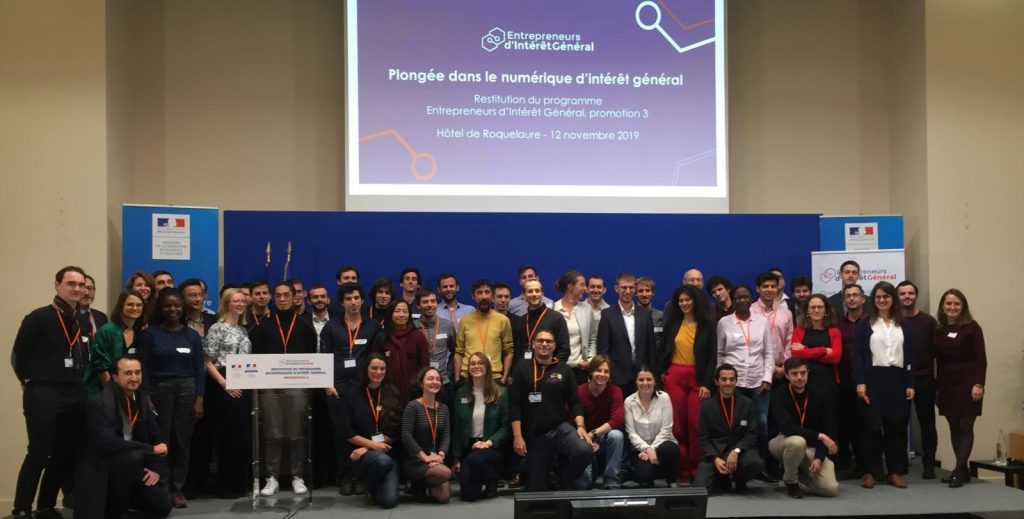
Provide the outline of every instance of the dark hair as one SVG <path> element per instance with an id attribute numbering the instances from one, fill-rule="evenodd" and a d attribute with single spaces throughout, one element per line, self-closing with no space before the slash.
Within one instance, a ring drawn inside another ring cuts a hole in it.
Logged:
<path id="1" fill-rule="evenodd" d="M 779 277 L 776 273 L 770 272 L 763 272 L 757 275 L 755 283 L 758 288 L 767 281 L 774 281 L 777 285 L 779 281 Z"/>
<path id="2" fill-rule="evenodd" d="M 555 282 L 554 287 L 558 292 L 564 294 L 568 289 L 568 288 L 574 284 L 578 278 L 583 277 L 583 274 L 575 270 L 570 269 L 564 272 Z"/>
<path id="3" fill-rule="evenodd" d="M 327 291 L 329 297 L 330 294 L 326 287 L 327 286 L 325 286 L 321 284 L 315 284 L 307 289 L 307 294 L 311 291 L 313 290 L 320 289 Z"/>
<path id="4" fill-rule="evenodd" d="M 732 371 L 738 378 L 738 372 L 737 368 L 732 365 L 728 363 L 724 363 L 719 366 L 716 369 L 714 377 L 716 380 L 720 378 L 721 371 Z"/>
<path id="5" fill-rule="evenodd" d="M 616 286 L 621 280 L 626 280 L 635 281 L 635 276 L 630 272 L 620 272 L 616 277 Z"/>
<path id="6" fill-rule="evenodd" d="M 809 363 L 806 359 L 799 357 L 791 357 L 783 363 L 784 371 L 787 373 L 792 370 L 801 367 L 809 367 Z"/>
<path id="7" fill-rule="evenodd" d="M 777 273 L 778 276 L 783 277 L 784 277 L 784 273 L 782 269 L 778 267 L 774 266 L 769 268 L 766 270 L 773 273 Z"/>
<path id="8" fill-rule="evenodd" d="M 417 305 L 420 305 L 424 297 L 433 296 L 438 300 L 438 292 L 430 288 L 422 287 L 422 286 L 415 292 L 414 300 Z"/>
<path id="9" fill-rule="evenodd" d="M 944 292 L 940 298 L 937 313 L 937 323 L 942 326 L 950 326 L 942 307 L 946 298 L 951 295 L 960 299 L 962 304 L 961 317 L 956 324 L 964 324 L 973 322 L 974 320 L 970 311 L 968 302 L 966 296 L 959 289 L 951 288 Z"/>
<path id="10" fill-rule="evenodd" d="M 415 380 L 416 384 L 422 392 L 423 382 L 426 375 L 429 371 L 434 371 L 438 372 L 439 376 L 441 375 L 439 369 L 429 365 L 420 369 L 415 376 Z"/>
<path id="11" fill-rule="evenodd" d="M 393 320 L 394 312 L 399 305 L 405 305 L 409 314 L 409 325 L 412 326 L 413 324 L 411 308 L 410 304 L 402 298 L 397 298 L 390 306 L 385 319 L 383 327 L 385 343 L 390 340 L 392 334 L 395 330 L 395 325 Z"/>
<path id="12" fill-rule="evenodd" d="M 289 292 L 294 296 L 296 292 L 294 285 L 289 281 L 284 281 L 278 283 L 274 285 L 273 289 L 273 293 L 276 294 L 278 288 L 283 286 L 288 288 Z"/>
<path id="13" fill-rule="evenodd" d="M 730 292 L 730 297 L 735 299 L 735 294 L 739 289 L 743 289 L 747 290 L 749 294 L 753 297 L 754 292 L 751 287 L 745 284 L 739 284 L 732 288 Z"/>
<path id="14" fill-rule="evenodd" d="M 371 287 L 371 293 L 375 296 L 378 290 L 382 289 L 386 289 L 393 297 L 396 291 L 394 283 L 390 279 L 386 277 L 380 277 L 375 281 Z"/>
<path id="15" fill-rule="evenodd" d="M 384 362 L 386 367 L 385 376 L 380 386 L 381 410 L 378 423 L 381 432 L 398 428 L 401 421 L 401 412 L 398 392 L 391 382 L 391 370 L 387 368 L 388 364 L 384 354 L 374 352 L 369 354 L 359 374 L 360 389 L 368 388 L 369 382 L 369 366 L 372 361 L 377 360 Z"/>
<path id="16" fill-rule="evenodd" d="M 84 274 L 84 278 L 89 281 L 92 281 L 95 287 L 96 282 L 95 278 L 88 274 Z"/>
<path id="17" fill-rule="evenodd" d="M 589 281 L 594 279 L 599 280 L 604 284 L 605 280 L 603 276 L 599 274 L 591 273 L 586 277 L 586 281 L 589 286 Z"/>
<path id="18" fill-rule="evenodd" d="M 705 287 L 709 295 L 712 294 L 713 289 L 717 286 L 720 285 L 724 286 L 727 292 L 731 293 L 733 288 L 730 281 L 724 276 L 717 274 L 711 276 L 707 282 L 705 283 Z"/>
<path id="19" fill-rule="evenodd" d="M 455 280 L 455 285 L 459 285 L 457 277 L 454 273 L 448 272 L 443 272 L 438 276 L 437 281 L 437 285 L 440 289 L 441 281 L 445 279 L 451 278 Z"/>
<path id="20" fill-rule="evenodd" d="M 634 377 L 634 381 L 641 372 L 647 372 L 652 374 L 654 382 L 654 389 L 653 393 L 656 395 L 661 388 L 659 378 L 656 373 L 654 369 L 648 364 L 642 364 L 637 368 Z"/>
<path id="21" fill-rule="evenodd" d="M 343 301 L 346 295 L 353 292 L 358 292 L 361 299 L 365 298 L 364 292 L 360 284 L 354 283 L 348 282 L 350 283 L 344 283 L 338 287 L 337 292 L 337 297 L 339 302 Z"/>
<path id="22" fill-rule="evenodd" d="M 293 293 L 297 293 L 298 289 L 295 285 L 301 285 L 305 288 L 305 283 L 299 278 L 289 278 L 282 283 L 292 285 Z"/>
<path id="23" fill-rule="evenodd" d="M 859 263 L 853 260 L 845 260 L 840 266 L 840 273 L 846 266 L 850 265 L 854 266 L 857 268 L 858 272 L 860 271 L 860 267 Z"/>
<path id="24" fill-rule="evenodd" d="M 807 300 L 800 305 L 799 315 L 797 317 L 797 325 L 806 329 L 810 329 L 813 325 L 809 316 L 808 310 L 810 302 L 815 299 L 820 299 L 824 304 L 825 311 L 823 318 L 823 325 L 825 330 L 834 325 L 837 320 L 836 314 L 829 301 L 828 297 L 819 293 L 810 295 Z"/>
<path id="25" fill-rule="evenodd" d="M 128 278 L 125 290 L 133 290 L 132 286 L 137 278 L 141 277 L 150 289 L 150 299 L 154 299 L 156 292 L 155 281 L 149 273 L 142 271 L 135 271 Z M 80 272 L 84 275 L 84 271 L 76 267 L 67 267 L 57 274 L 62 278 L 64 272 L 68 269 L 72 271 Z M 58 278 L 58 282 L 62 281 Z"/>
<path id="26" fill-rule="evenodd" d="M 500 283 L 495 283 L 492 288 L 492 292 L 495 292 L 499 289 L 507 289 L 511 293 L 511 286 L 503 282 L 498 282 Z"/>
<path id="27" fill-rule="evenodd" d="M 143 303 L 143 309 L 140 317 L 135 320 L 132 327 L 133 331 L 140 331 L 144 326 L 146 321 L 145 306 L 146 304 L 141 295 L 134 291 L 126 291 L 119 294 L 110 316 L 110 320 L 122 329 L 127 328 L 124 318 L 124 307 L 129 296 L 137 297 Z"/>
<path id="28" fill-rule="evenodd" d="M 159 276 L 164 275 L 170 276 L 173 281 L 173 276 L 169 271 L 165 270 L 157 270 L 152 273 L 152 276 L 154 279 Z"/>
<path id="29" fill-rule="evenodd" d="M 900 282 L 900 283 L 896 285 L 897 289 L 901 287 L 908 286 L 912 287 L 914 290 L 915 294 L 919 294 L 919 290 L 917 286 L 912 281 L 908 280 L 905 280 Z"/>
<path id="30" fill-rule="evenodd" d="M 108 372 L 113 375 L 119 374 L 119 366 L 120 362 L 125 361 L 131 361 L 138 362 L 141 368 L 142 363 L 141 359 L 135 355 L 125 354 L 115 359 L 110 365 Z"/>
<path id="31" fill-rule="evenodd" d="M 590 361 L 588 370 L 587 370 L 589 374 L 593 374 L 603 363 L 608 365 L 609 372 L 611 372 L 612 366 L 610 359 L 608 356 L 600 354 L 593 356 Z"/>
<path id="32" fill-rule="evenodd" d="M 400 276 L 400 281 L 407 275 L 405 274 L 414 273 L 416 276 L 418 284 L 422 284 L 422 276 L 420 272 L 417 268 L 411 267 L 407 267 L 401 271 Z"/>
<path id="33" fill-rule="evenodd" d="M 796 276 L 790 284 L 790 288 L 794 289 L 799 286 L 806 286 L 809 290 L 813 290 L 813 284 L 810 278 L 806 276 Z"/>
<path id="34" fill-rule="evenodd" d="M 533 270 L 535 275 L 539 276 L 539 274 L 537 270 L 533 265 L 529 264 L 523 264 L 525 265 L 521 265 L 518 269 L 518 275 L 521 276 L 525 271 L 529 270 Z"/>
<path id="35" fill-rule="evenodd" d="M 664 316 L 664 329 L 674 328 L 677 323 L 681 323 L 684 319 L 684 315 L 678 304 L 678 301 L 681 295 L 686 294 L 693 302 L 693 311 L 695 320 L 699 323 L 705 324 L 713 320 L 709 314 L 710 307 L 702 290 L 694 286 L 682 284 L 677 287 L 672 293 L 672 297 L 665 309 Z M 675 338 L 669 338 L 670 341 Z"/>
<path id="36" fill-rule="evenodd" d="M 899 309 L 895 307 L 898 301 L 898 295 L 896 289 L 891 283 L 884 281 L 880 281 L 872 288 L 870 301 L 874 303 L 874 299 L 878 291 L 882 291 L 890 296 L 894 305 L 890 307 L 889 314 L 890 319 L 897 325 L 901 323 L 903 318 L 902 313 Z M 877 305 L 871 304 L 869 312 L 869 321 L 874 323 L 880 316 Z"/>
<path id="37" fill-rule="evenodd" d="M 359 273 L 358 269 L 354 266 L 350 265 L 345 265 L 338 269 L 336 273 L 336 280 L 340 281 L 343 273 L 349 271 L 354 271 L 356 274 L 357 282 L 359 278 Z"/>
<path id="38" fill-rule="evenodd" d="M 183 294 L 186 288 L 193 286 L 199 286 L 202 291 L 203 287 L 203 284 L 201 280 L 197 278 L 188 278 L 179 284 L 176 288 L 178 288 Z"/>
<path id="39" fill-rule="evenodd" d="M 184 306 L 184 297 L 182 293 L 178 288 L 172 287 L 166 287 L 160 291 L 155 299 L 154 322 L 159 325 L 163 324 L 166 317 L 163 312 L 163 306 L 166 300 L 172 297 L 178 298 Z M 183 311 L 179 320 L 183 323 L 185 322 L 185 313 Z"/>
<path id="40" fill-rule="evenodd" d="M 471 292 L 475 293 L 479 289 L 486 286 L 491 289 L 493 294 L 494 286 L 490 281 L 486 279 L 478 279 L 472 284 L 471 288 Z"/>
<path id="41" fill-rule="evenodd" d="M 249 287 L 251 291 L 256 289 L 258 287 L 262 286 L 266 286 L 269 292 L 270 285 L 266 280 L 262 279 L 258 279 L 253 281 L 249 283 Z"/>
<path id="42" fill-rule="evenodd" d="M 81 268 L 76 266 L 66 266 L 56 272 L 55 277 L 55 282 L 59 284 L 63 281 L 64 275 L 69 272 L 75 272 L 80 274 L 84 276 L 86 275 L 85 271 Z"/>
<path id="43" fill-rule="evenodd" d="M 847 290 L 851 288 L 857 288 L 862 296 L 865 294 L 863 287 L 859 284 L 856 284 L 856 283 L 851 285 L 845 286 L 842 290 L 843 295 L 845 296 L 846 289 Z"/>

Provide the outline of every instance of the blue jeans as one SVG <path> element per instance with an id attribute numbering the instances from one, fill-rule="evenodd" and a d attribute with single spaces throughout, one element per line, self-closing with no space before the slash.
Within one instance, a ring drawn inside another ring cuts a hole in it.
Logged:
<path id="1" fill-rule="evenodd" d="M 605 467 L 602 482 L 604 488 L 618 488 L 620 484 L 620 476 L 624 455 L 625 436 L 619 429 L 612 429 L 607 433 L 597 437 L 594 441 L 601 447 L 595 454 L 594 463 L 588 466 L 578 482 L 577 487 L 582 488 L 589 488 L 593 479 L 593 472 L 598 458 L 604 457 Z"/>
<path id="2" fill-rule="evenodd" d="M 740 394 L 749 398 L 753 401 L 757 415 L 758 424 L 758 447 L 760 456 L 762 460 L 766 460 L 771 459 L 768 450 L 768 422 L 769 408 L 771 391 L 761 392 L 759 388 L 753 389 L 736 387 L 736 389 Z"/>
<path id="3" fill-rule="evenodd" d="M 398 476 L 399 469 L 397 464 L 388 454 L 371 450 L 366 453 L 356 461 L 354 467 L 356 476 L 366 485 L 368 492 L 372 492 L 379 507 L 386 509 L 396 507 L 398 500 L 398 489 L 399 485 Z"/>

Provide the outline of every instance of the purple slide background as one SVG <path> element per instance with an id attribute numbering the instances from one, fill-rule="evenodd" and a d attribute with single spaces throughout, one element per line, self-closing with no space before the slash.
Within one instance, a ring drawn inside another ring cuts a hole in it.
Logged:
<path id="1" fill-rule="evenodd" d="M 594 1 L 511 0 L 500 2 L 469 0 L 437 0 L 423 3 L 404 0 L 375 0 L 358 2 L 360 137 L 395 128 L 415 151 L 433 154 L 438 167 L 431 184 L 599 185 L 671 186 L 677 162 L 716 148 L 714 51 L 718 42 L 679 54 L 659 32 L 642 30 L 634 20 L 638 1 Z M 425 106 L 499 108 L 505 105 L 473 103 L 473 94 L 604 98 L 602 109 L 649 109 L 649 119 L 587 119 L 426 115 Z M 415 71 L 522 73 L 544 72 L 576 75 L 580 72 L 684 75 L 685 86 L 600 86 L 476 83 L 388 81 L 388 68 Z M 421 184 L 410 172 L 410 155 L 395 138 L 389 136 L 360 142 L 360 177 L 363 184 Z M 498 49 L 490 53 L 481 48 L 481 39 L 492 27 L 521 32 L 580 33 L 582 42 L 595 41 L 596 52 L 559 52 Z M 542 131 L 640 131 L 639 141 L 607 141 L 447 139 L 436 137 L 437 128 Z M 682 167 L 678 186 L 715 186 L 717 160 L 713 154 Z M 714 17 L 713 0 L 661 0 L 687 25 Z M 683 31 L 663 7 L 661 25 L 682 46 L 713 37 L 717 21 Z M 653 10 L 645 8 L 643 21 L 653 22 Z"/>

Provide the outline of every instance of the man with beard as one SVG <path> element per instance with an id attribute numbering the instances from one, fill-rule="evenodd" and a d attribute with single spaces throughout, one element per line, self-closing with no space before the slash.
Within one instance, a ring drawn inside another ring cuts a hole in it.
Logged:
<path id="1" fill-rule="evenodd" d="M 935 423 L 935 386 L 934 365 L 932 349 L 932 333 L 937 327 L 936 320 L 927 313 L 918 309 L 916 305 L 918 294 L 917 286 L 911 281 L 906 280 L 897 285 L 897 291 L 904 319 L 909 325 L 912 334 L 911 341 L 915 354 L 912 364 L 914 368 L 915 386 L 914 406 L 921 430 L 920 438 L 923 469 L 923 479 L 935 479 L 935 458 L 937 446 L 937 433 Z"/>
<path id="2" fill-rule="evenodd" d="M 719 275 L 713 275 L 709 280 L 707 284 L 708 288 L 708 292 L 715 307 L 715 311 L 716 321 L 725 316 L 730 315 L 735 311 L 731 295 L 733 288 L 730 282 L 726 277 Z"/>
<path id="3" fill-rule="evenodd" d="M 429 357 L 429 366 L 438 370 L 442 379 L 442 387 L 437 398 L 451 408 L 453 391 L 451 358 L 456 348 L 456 329 L 454 323 L 442 318 L 438 312 L 438 302 L 437 293 L 431 289 L 421 288 L 417 295 L 417 302 L 421 311 L 421 317 L 414 324 L 424 335 L 427 341 Z"/>
<path id="4" fill-rule="evenodd" d="M 471 355 L 479 351 L 485 352 L 492 361 L 492 375 L 505 385 L 512 366 L 514 353 L 512 332 L 508 317 L 492 310 L 493 285 L 489 281 L 482 279 L 474 282 L 471 288 L 477 311 L 467 315 L 460 320 L 456 337 L 456 348 L 454 360 L 453 378 L 457 385 L 462 378 L 468 377 L 468 360 Z"/>
<path id="5" fill-rule="evenodd" d="M 436 312 L 436 317 L 450 321 L 456 328 L 458 325 L 458 320 L 462 317 L 473 312 L 474 308 L 469 305 L 463 305 L 457 301 L 457 295 L 459 291 L 459 285 L 456 276 L 452 273 L 442 273 L 438 279 L 438 291 L 443 299 L 443 305 Z M 418 293 L 416 303 L 418 304 L 419 295 Z"/>
<path id="6" fill-rule="evenodd" d="M 651 311 L 653 320 L 655 339 L 655 344 L 661 344 L 661 336 L 663 328 L 664 316 L 664 312 L 653 307 L 653 299 L 655 292 L 655 284 L 652 278 L 646 277 L 641 277 L 636 279 L 636 299 L 639 307 L 647 309 Z"/>
<path id="7" fill-rule="evenodd" d="M 252 283 L 250 288 L 251 300 L 251 305 L 249 314 L 247 317 L 247 326 L 249 333 L 262 323 L 265 319 L 269 318 L 271 314 L 269 306 L 270 300 L 270 291 L 268 283 L 264 280 L 259 280 Z"/>

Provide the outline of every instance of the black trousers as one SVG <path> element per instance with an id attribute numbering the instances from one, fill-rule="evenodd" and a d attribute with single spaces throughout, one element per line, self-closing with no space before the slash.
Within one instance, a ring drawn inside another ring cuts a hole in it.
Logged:
<path id="1" fill-rule="evenodd" d="M 147 487 L 142 480 L 144 465 L 144 456 L 140 450 L 132 450 L 115 455 L 107 460 L 108 471 L 107 482 L 106 518 L 120 518 L 129 510 L 137 510 L 150 517 L 159 518 L 167 517 L 171 510 L 171 500 L 166 484 L 163 480 L 155 485 Z"/>
<path id="2" fill-rule="evenodd" d="M 935 406 L 935 398 L 936 394 L 935 381 L 932 375 L 915 376 L 915 397 L 913 403 L 920 427 L 922 461 L 925 467 L 934 467 L 937 447 L 937 436 Z"/>
<path id="3" fill-rule="evenodd" d="M 859 399 L 856 394 L 856 385 L 850 381 L 839 385 L 838 390 L 838 404 L 836 413 L 838 421 L 838 451 L 835 457 L 836 471 L 842 471 L 849 470 L 852 466 L 854 458 L 858 465 L 862 464 L 865 454 L 862 447 L 863 441 L 863 420 L 858 407 Z"/>
<path id="4" fill-rule="evenodd" d="M 251 440 L 251 391 L 242 391 L 242 398 L 231 398 L 219 384 L 206 385 L 207 418 L 211 420 L 212 429 L 211 442 L 217 454 L 216 485 L 217 489 L 234 493 L 246 493 L 252 487 L 251 464 L 252 445 Z"/>
<path id="5" fill-rule="evenodd" d="M 907 433 L 908 417 L 880 416 L 876 414 L 870 413 L 864 416 L 864 442 L 863 446 L 864 456 L 861 465 L 862 473 L 869 473 L 877 477 L 883 475 L 903 474 L 907 472 L 908 461 L 907 450 Z M 886 463 L 886 471 L 882 472 L 882 456 L 884 452 Z"/>
<path id="6" fill-rule="evenodd" d="M 84 416 L 85 390 L 83 384 L 53 384 L 30 381 L 23 389 L 23 406 L 28 438 L 28 449 L 18 475 L 14 505 L 14 511 L 25 512 L 31 511 L 37 488 L 39 489 L 37 507 L 42 510 L 55 507 L 58 490 L 73 477 L 77 453 L 75 441 L 63 433 L 80 433 L 84 427 Z M 40 480 L 44 470 L 48 473 L 40 487 Z"/>
<path id="7" fill-rule="evenodd" d="M 651 486 L 659 476 L 664 477 L 667 483 L 672 483 L 677 481 L 679 454 L 679 445 L 673 442 L 666 441 L 660 444 L 655 450 L 659 461 L 658 465 L 639 459 L 638 453 L 632 454 L 633 479 L 642 486 Z"/>

